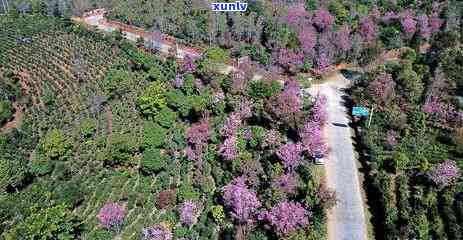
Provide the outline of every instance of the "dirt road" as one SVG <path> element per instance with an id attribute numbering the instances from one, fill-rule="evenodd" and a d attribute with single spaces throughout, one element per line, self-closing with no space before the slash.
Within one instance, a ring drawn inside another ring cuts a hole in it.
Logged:
<path id="1" fill-rule="evenodd" d="M 341 89 L 346 86 L 347 81 L 340 73 L 334 73 L 325 83 L 312 86 L 310 90 L 311 94 L 319 94 L 327 96 L 328 120 L 325 130 L 325 133 L 330 150 L 325 167 L 328 186 L 336 191 L 338 201 L 335 207 L 331 211 L 328 218 L 328 239 L 333 240 L 362 240 L 367 239 L 367 234 L 366 223 L 357 166 L 352 143 L 351 129 L 348 125 L 349 121 L 343 101 L 342 97 L 344 94 Z"/>

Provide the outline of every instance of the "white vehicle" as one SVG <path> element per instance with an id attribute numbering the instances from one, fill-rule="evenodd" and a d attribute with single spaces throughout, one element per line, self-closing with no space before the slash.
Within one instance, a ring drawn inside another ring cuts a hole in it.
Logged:
<path id="1" fill-rule="evenodd" d="M 317 152 L 316 154 L 315 152 L 314 159 L 314 163 L 317 165 L 324 165 L 325 161 L 325 157 L 323 153 L 319 152 Z"/>

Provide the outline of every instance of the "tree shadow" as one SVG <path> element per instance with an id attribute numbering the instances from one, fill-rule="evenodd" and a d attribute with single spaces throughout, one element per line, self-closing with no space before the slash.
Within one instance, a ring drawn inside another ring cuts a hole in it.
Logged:
<path id="1" fill-rule="evenodd" d="M 381 193 L 374 184 L 374 174 L 372 170 L 370 153 L 366 145 L 363 143 L 361 131 L 358 124 L 353 121 L 349 121 L 349 126 L 354 130 L 354 134 L 352 137 L 353 147 L 358 153 L 358 160 L 361 166 L 359 170 L 364 176 L 362 185 L 366 195 L 366 201 L 371 217 L 369 220 L 373 228 L 374 239 L 379 240 L 385 240 L 384 218 L 383 220 L 384 213 L 384 209 L 381 208 L 380 199 Z M 354 101 L 350 98 L 351 94 L 351 89 L 340 89 L 344 94 L 342 97 L 344 106 L 349 110 L 354 106 Z M 354 119 L 352 115 L 351 111 L 346 111 L 350 119 Z"/>

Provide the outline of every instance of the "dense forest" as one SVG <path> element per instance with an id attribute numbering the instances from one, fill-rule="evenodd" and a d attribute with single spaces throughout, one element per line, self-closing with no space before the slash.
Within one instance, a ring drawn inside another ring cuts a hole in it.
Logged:
<path id="1" fill-rule="evenodd" d="M 324 97 L 301 94 L 301 88 L 309 85 L 306 76 L 318 76 L 341 62 L 356 64 L 364 70 L 361 78 L 348 89 L 351 104 L 372 108 L 372 119 L 355 118 L 354 123 L 375 238 L 380 239 L 463 239 L 463 188 L 460 170 L 463 166 L 463 90 L 462 3 L 458 1 L 402 0 L 250 1 L 246 13 L 217 13 L 210 11 L 206 1 L 177 1 L 3 0 L 0 11 L 10 13 L 0 17 L 0 236 L 5 239 L 326 239 L 326 210 L 336 205 L 336 193 L 326 187 L 322 168 L 312 163 L 314 153 L 328 151 L 322 130 L 326 120 L 326 105 Z M 70 17 L 98 7 L 106 7 L 109 18 L 172 35 L 180 42 L 202 48 L 205 52 L 201 58 L 181 61 L 138 48 L 136 44 L 123 40 L 118 33 L 105 35 L 90 31 L 71 21 Z M 238 71 L 229 75 L 219 74 L 216 69 L 231 59 L 249 56 L 239 67 Z M 387 51 L 400 49 L 398 57 L 387 57 Z M 267 70 L 260 80 L 252 76 L 261 69 Z"/>

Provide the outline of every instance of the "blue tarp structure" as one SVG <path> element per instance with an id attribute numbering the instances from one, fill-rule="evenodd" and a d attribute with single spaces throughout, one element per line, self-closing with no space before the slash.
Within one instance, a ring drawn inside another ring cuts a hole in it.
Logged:
<path id="1" fill-rule="evenodd" d="M 368 109 L 364 107 L 360 107 L 356 106 L 357 107 L 353 107 L 352 111 L 352 115 L 355 116 L 368 116 L 369 114 L 369 113 Z"/>

